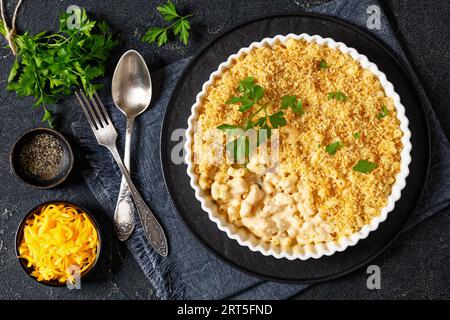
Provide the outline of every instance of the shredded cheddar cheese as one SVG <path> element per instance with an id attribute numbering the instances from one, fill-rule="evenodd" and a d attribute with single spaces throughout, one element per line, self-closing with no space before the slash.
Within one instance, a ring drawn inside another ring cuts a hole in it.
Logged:
<path id="1" fill-rule="evenodd" d="M 97 232 L 92 222 L 86 213 L 72 206 L 65 204 L 50 204 L 43 207 L 40 213 L 35 214 L 30 218 L 26 220 L 26 224 L 24 228 L 22 240 L 19 247 L 19 258 L 26 259 L 28 267 L 33 269 L 31 275 L 39 281 L 51 281 L 56 280 L 62 283 L 69 281 L 74 283 L 75 279 L 73 274 L 74 268 L 78 268 L 81 275 L 88 270 L 94 263 L 96 259 L 99 244 L 99 240 Z"/>

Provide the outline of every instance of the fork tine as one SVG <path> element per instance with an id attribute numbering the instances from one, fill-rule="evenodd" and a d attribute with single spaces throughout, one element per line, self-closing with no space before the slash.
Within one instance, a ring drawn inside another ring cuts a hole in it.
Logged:
<path id="1" fill-rule="evenodd" d="M 86 117 L 89 124 L 94 131 L 94 129 L 97 130 L 98 128 L 96 124 L 94 124 L 94 123 L 89 112 L 88 111 L 83 101 L 78 93 L 79 92 L 75 92 L 76 97 Z"/>
<path id="2" fill-rule="evenodd" d="M 103 126 L 103 122 L 101 118 L 99 118 L 99 114 L 95 112 L 94 108 L 89 101 L 84 92 L 80 89 L 79 92 L 85 103 L 86 107 L 89 111 L 93 121 L 96 125 L 97 130 L 101 129 Z"/>
<path id="3" fill-rule="evenodd" d="M 95 109 L 96 114 L 98 115 L 99 119 L 100 122 L 102 127 L 104 127 L 108 125 L 108 123 L 107 119 L 104 114 L 105 113 L 101 111 L 97 103 L 93 98 L 92 95 L 89 99 L 91 103 L 92 108 Z"/>
<path id="4" fill-rule="evenodd" d="M 93 97 L 95 97 L 97 101 L 97 103 L 100 107 L 107 122 L 107 124 L 112 124 L 112 122 L 109 115 L 104 106 L 101 100 L 96 91 L 94 91 Z M 95 100 L 92 98 L 90 99 L 94 101 L 95 104 Z"/>

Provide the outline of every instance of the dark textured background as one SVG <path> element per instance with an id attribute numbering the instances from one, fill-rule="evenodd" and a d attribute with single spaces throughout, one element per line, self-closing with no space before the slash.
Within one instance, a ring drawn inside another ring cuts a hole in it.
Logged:
<path id="1" fill-rule="evenodd" d="M 40 125 L 41 110 L 30 109 L 31 100 L 17 98 L 14 93 L 5 92 L 5 81 L 13 59 L 8 49 L 0 49 L 0 140 L 0 175 L 2 182 L 0 186 L 0 299 L 154 299 L 151 287 L 124 246 L 112 236 L 111 223 L 99 209 L 95 199 L 76 170 L 64 185 L 50 191 L 33 190 L 17 181 L 9 168 L 8 159 L 11 146 L 21 132 Z M 175 41 L 159 50 L 155 46 L 140 43 L 139 39 L 149 25 L 161 23 L 160 18 L 155 13 L 155 6 L 164 1 L 132 0 L 109 1 L 103 0 L 75 1 L 25 0 L 18 22 L 19 30 L 38 31 L 57 28 L 59 12 L 64 11 L 71 3 L 86 7 L 92 17 L 108 20 L 122 42 L 111 59 L 105 84 L 109 83 L 114 65 L 118 58 L 126 49 L 133 48 L 141 52 L 153 71 L 169 63 L 193 54 L 203 45 L 222 31 L 236 24 L 260 15 L 275 12 L 293 12 L 327 1 L 309 0 L 285 1 L 214 0 L 174 1 L 182 12 L 194 12 L 192 40 L 187 48 Z M 65 288 L 49 288 L 38 284 L 22 272 L 14 256 L 14 236 L 16 227 L 25 213 L 37 204 L 51 199 L 64 199 L 79 203 L 93 211 L 102 227 L 106 245 L 99 267 L 91 277 L 82 284 L 82 289 L 70 291 Z M 448 209 L 403 234 L 387 251 L 373 262 L 380 266 L 382 274 L 382 289 L 371 291 L 366 288 L 367 275 L 363 269 L 336 281 L 315 285 L 300 295 L 299 299 L 330 298 L 342 299 L 355 298 L 450 298 L 450 249 L 450 236 L 448 230 L 450 219 L 450 210 Z M 388 16 L 430 99 L 448 136 L 450 136 L 450 124 L 447 120 L 450 113 L 450 92 L 448 86 L 450 82 L 450 5 L 447 0 L 431 1 L 405 1 L 392 0 L 383 2 L 383 8 Z M 71 99 L 67 99 L 58 104 L 60 131 L 70 136 L 70 123 L 82 117 Z M 7 0 L 9 12 L 14 1 Z M 110 89 L 106 85 L 105 94 Z"/>

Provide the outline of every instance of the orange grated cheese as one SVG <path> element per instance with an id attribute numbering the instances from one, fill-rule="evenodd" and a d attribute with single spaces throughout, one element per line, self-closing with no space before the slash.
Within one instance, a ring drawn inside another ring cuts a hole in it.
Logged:
<path id="1" fill-rule="evenodd" d="M 19 258 L 24 258 L 27 262 L 27 266 L 33 269 L 31 275 L 39 281 L 49 281 L 56 280 L 62 283 L 69 281 L 74 283 L 75 279 L 72 271 L 74 267 L 79 269 L 81 274 L 88 270 L 94 263 L 96 259 L 99 243 L 97 231 L 92 222 L 86 213 L 72 206 L 65 204 L 50 204 L 42 207 L 41 212 L 26 220 L 26 224 L 24 228 L 22 240 L 19 247 Z"/>

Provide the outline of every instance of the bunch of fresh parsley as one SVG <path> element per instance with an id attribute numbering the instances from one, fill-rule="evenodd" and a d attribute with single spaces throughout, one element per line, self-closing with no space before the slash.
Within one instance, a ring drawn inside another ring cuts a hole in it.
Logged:
<path id="1" fill-rule="evenodd" d="M 179 15 L 176 9 L 174 4 L 169 0 L 167 4 L 158 6 L 157 10 L 162 16 L 165 21 L 171 23 L 165 27 L 152 27 L 146 32 L 142 38 L 143 43 L 144 42 L 152 43 L 156 42 L 159 48 L 168 42 L 168 32 L 171 31 L 186 45 L 187 45 L 189 37 L 190 23 L 188 19 L 194 15 L 190 14 L 183 16 Z"/>
<path id="2" fill-rule="evenodd" d="M 271 130 L 285 126 L 287 122 L 284 114 L 284 110 L 291 108 L 294 113 L 300 115 L 304 114 L 302 105 L 302 101 L 295 96 L 291 96 L 287 95 L 282 97 L 281 102 L 281 106 L 278 111 L 272 114 L 268 114 L 267 109 L 268 105 L 261 105 L 260 101 L 264 96 L 264 88 L 256 84 L 254 77 L 249 76 L 240 82 L 236 90 L 240 93 L 240 95 L 231 97 L 226 103 L 229 104 L 240 104 L 239 110 L 242 114 L 255 108 L 256 110 L 248 114 L 242 125 L 223 124 L 217 127 L 220 130 L 224 130 L 230 135 L 238 133 L 237 138 L 227 144 L 226 148 L 228 152 L 234 160 L 240 163 L 247 163 L 251 150 L 250 140 L 248 135 L 245 134 L 246 131 L 252 129 L 256 130 L 257 136 L 257 147 L 264 141 L 264 137 L 270 139 L 271 135 Z M 265 130 L 264 135 L 258 134 L 261 129 Z"/>
<path id="3" fill-rule="evenodd" d="M 105 22 L 98 23 L 88 19 L 85 10 L 81 10 L 79 20 L 79 27 L 69 28 L 68 20 L 70 15 L 64 12 L 60 17 L 60 27 L 57 33 L 44 32 L 34 35 L 27 33 L 14 36 L 13 40 L 18 52 L 17 57 L 9 74 L 7 90 L 15 91 L 19 96 L 34 96 L 34 107 L 44 107 L 43 122 L 47 121 L 49 125 L 53 127 L 53 117 L 47 106 L 55 104 L 61 97 L 71 95 L 75 87 L 82 87 L 90 96 L 101 85 L 91 83 L 97 78 L 104 75 L 105 69 L 105 63 L 111 50 L 116 44 Z M 0 33 L 5 35 L 4 27 L 0 23 Z"/>

